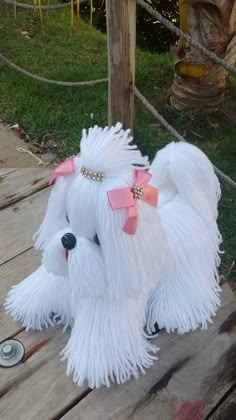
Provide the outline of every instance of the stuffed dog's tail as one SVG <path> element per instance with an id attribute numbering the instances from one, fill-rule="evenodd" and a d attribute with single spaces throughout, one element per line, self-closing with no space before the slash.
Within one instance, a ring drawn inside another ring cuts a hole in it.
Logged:
<path id="1" fill-rule="evenodd" d="M 164 198 L 160 197 L 162 202 L 165 203 L 165 193 L 166 198 L 177 194 L 181 195 L 198 214 L 205 220 L 212 220 L 212 216 L 216 220 L 218 214 L 217 209 L 217 204 L 221 194 L 220 185 L 217 177 L 214 172 L 213 166 L 205 154 L 196 147 L 187 143 L 173 143 L 166 146 L 165 148 L 158 152 L 151 166 L 150 172 L 152 175 L 152 179 L 151 183 L 159 189 L 160 195 L 164 195 Z"/>

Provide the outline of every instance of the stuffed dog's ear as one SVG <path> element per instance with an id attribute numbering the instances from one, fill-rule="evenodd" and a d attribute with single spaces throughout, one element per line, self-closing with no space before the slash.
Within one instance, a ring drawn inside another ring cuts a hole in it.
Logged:
<path id="1" fill-rule="evenodd" d="M 66 201 L 67 191 L 72 178 L 75 177 L 72 175 L 70 176 L 62 177 L 58 177 L 49 197 L 46 213 L 42 223 L 38 230 L 35 234 L 33 238 L 35 242 L 35 249 L 44 249 L 55 233 L 59 230 L 63 229 L 66 224 Z"/>
<path id="2" fill-rule="evenodd" d="M 152 207 L 140 200 L 137 202 L 139 215 L 137 231 L 134 235 L 130 235 L 123 231 L 123 227 L 127 216 L 127 209 L 121 209 L 114 212 L 111 208 L 106 197 L 100 200 L 98 211 L 98 235 L 101 246 L 101 250 L 105 261 L 105 274 L 107 279 L 110 298 L 121 299 L 129 297 L 134 298 L 147 293 L 159 274 L 157 272 L 161 266 L 162 246 L 163 241 L 161 228 L 157 209 Z M 157 261 L 157 266 L 155 266 L 155 272 L 153 261 Z"/>

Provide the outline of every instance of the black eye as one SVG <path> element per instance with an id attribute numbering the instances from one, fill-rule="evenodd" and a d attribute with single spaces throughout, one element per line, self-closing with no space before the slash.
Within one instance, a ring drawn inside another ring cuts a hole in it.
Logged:
<path id="1" fill-rule="evenodd" d="M 66 219 L 68 223 L 70 223 L 69 218 L 67 212 L 66 214 Z"/>
<path id="2" fill-rule="evenodd" d="M 62 236 L 61 240 L 63 247 L 67 250 L 71 250 L 75 248 L 76 244 L 76 237 L 71 233 L 67 233 Z"/>
<path id="3" fill-rule="evenodd" d="M 96 234 L 94 238 L 94 242 L 99 246 L 100 246 L 100 242 L 98 237 L 97 234 Z"/>

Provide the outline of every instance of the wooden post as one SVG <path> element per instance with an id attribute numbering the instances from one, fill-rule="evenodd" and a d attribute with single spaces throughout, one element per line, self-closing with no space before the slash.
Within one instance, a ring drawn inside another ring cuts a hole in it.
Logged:
<path id="1" fill-rule="evenodd" d="M 108 47 L 108 69 L 109 81 L 108 104 L 108 124 L 111 126 L 118 122 L 123 123 L 124 127 L 133 130 L 134 118 L 134 94 L 130 88 L 135 82 L 135 61 L 136 39 L 136 0 L 106 0 L 107 27 Z"/>

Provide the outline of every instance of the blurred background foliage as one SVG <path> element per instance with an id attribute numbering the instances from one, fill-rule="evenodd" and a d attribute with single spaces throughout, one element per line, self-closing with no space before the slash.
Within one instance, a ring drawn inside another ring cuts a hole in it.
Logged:
<path id="1" fill-rule="evenodd" d="M 170 46 L 175 43 L 176 39 L 171 32 L 162 25 L 144 9 L 137 5 L 137 43 L 138 47 L 152 51 L 163 52 L 170 50 Z M 178 0 L 150 0 L 149 4 L 162 13 L 164 17 L 165 17 L 178 26 L 179 26 L 179 19 Z M 102 32 L 106 32 L 106 23 L 105 0 L 93 0 L 93 25 Z M 90 18 L 90 5 L 89 2 L 81 5 L 81 16 L 88 21 Z"/>

